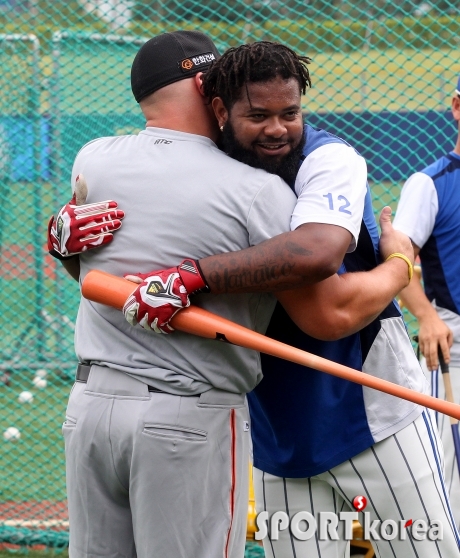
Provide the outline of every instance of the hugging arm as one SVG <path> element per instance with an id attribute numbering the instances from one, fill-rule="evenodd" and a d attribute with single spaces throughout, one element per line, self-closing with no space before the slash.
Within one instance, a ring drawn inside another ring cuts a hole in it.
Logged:
<path id="1" fill-rule="evenodd" d="M 384 208 L 380 217 L 380 222 L 382 233 L 380 241 L 380 252 L 384 262 L 370 271 L 349 273 L 333 276 L 319 283 L 294 290 L 277 293 L 277 297 L 298 327 L 311 336 L 324 340 L 334 340 L 355 333 L 367 325 L 379 315 L 399 292 L 409 284 L 411 274 L 407 261 L 397 256 L 385 261 L 390 254 L 399 253 L 405 256 L 413 265 L 414 255 L 410 239 L 402 233 L 394 229 L 391 223 L 391 208 Z"/>

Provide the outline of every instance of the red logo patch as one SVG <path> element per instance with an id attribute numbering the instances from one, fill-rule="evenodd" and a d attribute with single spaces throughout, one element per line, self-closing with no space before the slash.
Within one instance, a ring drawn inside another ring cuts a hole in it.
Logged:
<path id="1" fill-rule="evenodd" d="M 356 510 L 360 512 L 364 510 L 366 508 L 367 504 L 367 499 L 363 496 L 360 495 L 355 497 L 352 502 L 353 506 Z"/>

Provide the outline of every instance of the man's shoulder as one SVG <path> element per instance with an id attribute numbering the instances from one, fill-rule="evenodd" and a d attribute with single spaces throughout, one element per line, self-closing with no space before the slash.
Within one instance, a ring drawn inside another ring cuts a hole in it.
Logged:
<path id="1" fill-rule="evenodd" d="M 325 130 L 316 128 L 306 125 L 305 127 L 306 143 L 303 152 L 303 160 L 298 175 L 302 175 L 303 172 L 315 172 L 312 170 L 325 166 L 350 165 L 354 165 L 358 161 L 363 161 L 363 158 L 356 149 L 343 139 Z"/>
<path id="2" fill-rule="evenodd" d="M 95 152 L 109 148 L 113 145 L 120 142 L 126 143 L 131 140 L 137 137 L 137 135 L 126 135 L 122 136 L 108 136 L 104 137 L 96 138 L 88 142 L 80 148 L 79 154 Z"/>
<path id="3" fill-rule="evenodd" d="M 422 174 L 427 176 L 434 180 L 443 174 L 447 171 L 454 161 L 448 155 L 444 155 L 417 173 L 414 174 Z M 459 162 L 456 166 L 460 166 Z"/>
<path id="4" fill-rule="evenodd" d="M 305 134 L 306 140 L 303 152 L 304 159 L 302 166 L 306 164 L 310 164 L 314 161 L 318 162 L 328 160 L 346 161 L 351 162 L 358 159 L 362 159 L 361 154 L 351 145 L 344 139 L 329 132 L 323 129 L 313 127 L 307 124 L 305 126 Z"/>
<path id="5" fill-rule="evenodd" d="M 319 148 L 324 146 L 333 144 L 350 148 L 356 151 L 346 140 L 332 133 L 320 128 L 315 128 L 307 124 L 305 126 L 305 132 L 306 140 L 304 150 L 304 156 L 307 156 Z"/>
<path id="6" fill-rule="evenodd" d="M 409 176 L 409 178 L 405 181 L 403 192 L 410 190 L 412 193 L 414 189 L 434 188 L 434 184 L 431 173 L 422 171 L 418 171 Z"/>

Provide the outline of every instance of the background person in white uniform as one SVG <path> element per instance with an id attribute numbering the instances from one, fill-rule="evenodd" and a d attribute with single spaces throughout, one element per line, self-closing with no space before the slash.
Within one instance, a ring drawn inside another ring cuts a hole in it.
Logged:
<path id="1" fill-rule="evenodd" d="M 413 174 L 406 182 L 402 190 L 396 214 L 394 226 L 410 237 L 413 243 L 415 254 L 420 256 L 424 288 L 415 276 L 409 286 L 401 292 L 401 299 L 410 312 L 417 318 L 419 325 L 419 344 L 421 352 L 426 359 L 425 368 L 431 372 L 432 394 L 444 399 L 444 387 L 441 373 L 438 369 L 438 347 L 442 350 L 444 360 L 450 364 L 450 376 L 456 402 L 460 403 L 460 135 L 458 132 L 454 149 L 421 171 Z M 456 522 L 460 525 L 460 477 L 455 455 L 452 433 L 449 418 L 438 414 L 437 421 L 445 450 L 447 481 Z M 458 130 L 460 121 L 460 78 L 452 102 L 452 114 Z"/>

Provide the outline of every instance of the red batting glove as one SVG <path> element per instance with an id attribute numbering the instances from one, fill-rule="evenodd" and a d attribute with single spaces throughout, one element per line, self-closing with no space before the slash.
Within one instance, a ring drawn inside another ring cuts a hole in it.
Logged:
<path id="1" fill-rule="evenodd" d="M 136 277 L 140 277 L 143 281 L 127 300 L 123 308 L 123 312 L 127 321 L 132 325 L 140 324 L 144 329 L 150 329 L 158 333 L 168 334 L 175 330 L 169 322 L 176 313 L 190 305 L 189 295 L 210 291 L 196 260 L 186 259 L 177 267 L 152 272 L 145 274 L 136 274 Z"/>
<path id="2" fill-rule="evenodd" d="M 63 259 L 77 255 L 87 250 L 101 246 L 110 242 L 113 238 L 113 232 L 121 228 L 121 220 L 124 216 L 124 212 L 117 209 L 118 203 L 111 200 L 95 203 L 76 206 L 76 198 L 75 193 L 70 202 L 63 206 L 56 217 L 52 216 L 48 225 L 48 249 L 50 254 L 59 259 Z"/>

